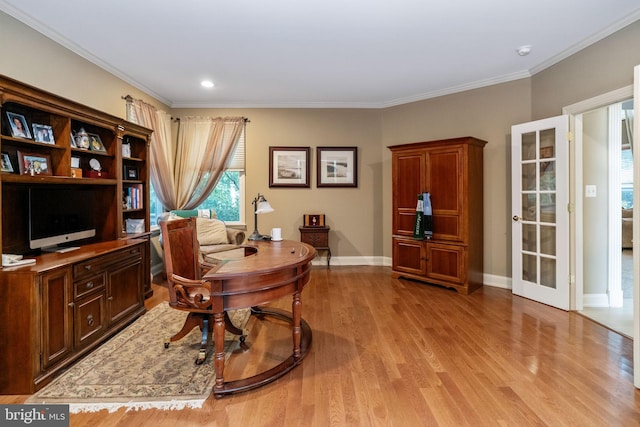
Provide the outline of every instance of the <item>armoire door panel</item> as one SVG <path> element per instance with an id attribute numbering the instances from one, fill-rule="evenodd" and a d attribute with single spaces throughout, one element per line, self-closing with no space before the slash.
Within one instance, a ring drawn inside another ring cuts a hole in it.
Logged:
<path id="1" fill-rule="evenodd" d="M 428 276 L 437 279 L 461 284 L 465 282 L 464 257 L 464 248 L 459 246 L 430 244 L 427 248 L 428 258 Z"/>
<path id="2" fill-rule="evenodd" d="M 435 150 L 429 153 L 428 158 L 428 190 L 431 195 L 431 202 L 434 213 L 441 211 L 447 211 L 460 212 L 461 208 L 462 200 L 462 149 L 457 149 Z"/>

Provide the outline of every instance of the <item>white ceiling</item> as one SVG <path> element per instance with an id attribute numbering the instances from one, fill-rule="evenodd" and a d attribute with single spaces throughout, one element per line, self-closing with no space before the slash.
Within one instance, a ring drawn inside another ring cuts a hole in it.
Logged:
<path id="1" fill-rule="evenodd" d="M 93 0 L 0 0 L 0 9 L 171 107 L 336 107 L 377 108 L 401 104 L 530 76 L 640 18 L 640 2 L 636 0 L 318 0 L 208 0 Z M 532 45 L 531 55 L 519 56 L 515 50 L 522 45 Z M 202 89 L 200 81 L 206 78 L 216 83 L 213 89 Z"/>

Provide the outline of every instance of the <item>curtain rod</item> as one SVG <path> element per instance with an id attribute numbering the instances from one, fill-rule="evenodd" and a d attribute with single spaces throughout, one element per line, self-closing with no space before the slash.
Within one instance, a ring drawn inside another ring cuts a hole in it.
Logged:
<path id="1" fill-rule="evenodd" d="M 125 96 L 121 96 L 121 99 L 128 101 L 126 102 L 131 102 L 133 101 L 133 97 L 131 95 L 127 95 Z M 250 120 L 247 118 L 243 117 L 243 121 L 246 123 L 250 123 Z M 172 117 L 170 118 L 175 121 L 180 121 L 180 118 L 176 118 Z"/>

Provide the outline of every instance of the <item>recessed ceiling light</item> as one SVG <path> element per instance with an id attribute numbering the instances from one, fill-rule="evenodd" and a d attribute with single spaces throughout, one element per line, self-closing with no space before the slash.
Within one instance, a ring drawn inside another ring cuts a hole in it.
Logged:
<path id="1" fill-rule="evenodd" d="M 206 88 L 210 88 L 214 87 L 214 83 L 208 80 L 203 80 L 201 83 L 202 86 Z"/>
<path id="2" fill-rule="evenodd" d="M 531 51 L 532 46 L 530 45 L 525 45 L 518 48 L 517 47 L 517 52 L 519 56 L 524 56 L 528 55 Z"/>

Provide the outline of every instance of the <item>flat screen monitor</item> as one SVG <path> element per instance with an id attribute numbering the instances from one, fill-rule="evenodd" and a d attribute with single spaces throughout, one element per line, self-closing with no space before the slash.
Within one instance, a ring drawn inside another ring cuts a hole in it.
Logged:
<path id="1" fill-rule="evenodd" d="M 94 195 L 91 191 L 74 188 L 70 189 L 39 187 L 34 187 L 29 190 L 29 245 L 31 249 L 55 250 L 77 241 L 90 238 L 96 236 L 96 230 L 94 222 L 92 202 Z"/>

